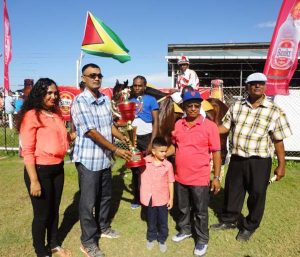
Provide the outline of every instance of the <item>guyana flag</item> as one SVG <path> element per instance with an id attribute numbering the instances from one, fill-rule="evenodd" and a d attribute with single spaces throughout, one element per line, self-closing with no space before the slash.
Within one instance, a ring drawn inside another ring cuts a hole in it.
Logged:
<path id="1" fill-rule="evenodd" d="M 119 37 L 102 21 L 94 16 L 88 11 L 87 16 L 83 41 L 82 43 L 81 50 L 88 54 L 100 56 L 105 57 L 110 57 L 115 59 L 122 63 L 123 63 L 132 59 L 128 54 L 129 51 Z"/>

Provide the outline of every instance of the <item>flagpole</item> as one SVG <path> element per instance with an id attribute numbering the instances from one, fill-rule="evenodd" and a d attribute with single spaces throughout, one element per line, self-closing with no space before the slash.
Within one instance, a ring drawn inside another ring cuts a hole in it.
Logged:
<path id="1" fill-rule="evenodd" d="M 78 90 L 79 88 L 80 78 L 81 76 L 80 71 L 81 67 L 82 59 L 84 56 L 85 55 L 81 52 L 83 51 L 81 51 L 79 59 L 76 60 L 76 86 Z"/>
<path id="2" fill-rule="evenodd" d="M 79 61 L 77 58 L 76 63 L 76 87 L 78 90 L 79 86 Z"/>

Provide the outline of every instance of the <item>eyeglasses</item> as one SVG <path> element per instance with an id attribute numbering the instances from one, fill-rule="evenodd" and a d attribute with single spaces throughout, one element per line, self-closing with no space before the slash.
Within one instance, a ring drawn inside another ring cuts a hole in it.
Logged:
<path id="1" fill-rule="evenodd" d="M 263 81 L 254 81 L 249 83 L 250 86 L 254 86 L 258 85 L 261 86 L 265 86 L 265 82 Z"/>
<path id="2" fill-rule="evenodd" d="M 190 104 L 186 106 L 188 109 L 192 109 L 192 108 L 196 109 L 200 109 L 201 105 L 197 104 Z"/>
<path id="3" fill-rule="evenodd" d="M 97 76 L 100 80 L 101 79 L 103 78 L 103 75 L 101 73 L 97 74 L 98 73 L 94 73 L 87 75 L 82 75 L 84 76 L 92 79 L 96 79 Z"/>

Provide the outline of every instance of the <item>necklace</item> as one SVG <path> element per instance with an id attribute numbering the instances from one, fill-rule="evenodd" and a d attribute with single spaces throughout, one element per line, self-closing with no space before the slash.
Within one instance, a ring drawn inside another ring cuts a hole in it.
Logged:
<path id="1" fill-rule="evenodd" d="M 54 118 L 54 113 L 50 111 L 44 110 L 42 110 L 42 114 L 43 113 L 47 116 L 53 118 Z"/>

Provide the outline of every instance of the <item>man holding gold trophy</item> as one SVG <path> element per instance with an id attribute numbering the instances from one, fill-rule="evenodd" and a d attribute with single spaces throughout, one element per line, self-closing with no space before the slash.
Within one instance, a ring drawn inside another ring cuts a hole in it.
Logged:
<path id="1" fill-rule="evenodd" d="M 118 232 L 112 229 L 110 223 L 109 214 L 111 205 L 112 193 L 111 157 L 112 153 L 126 160 L 131 160 L 132 152 L 116 147 L 112 140 L 114 136 L 125 143 L 128 142 L 126 138 L 113 124 L 112 115 L 109 98 L 99 92 L 101 85 L 103 76 L 100 68 L 97 64 L 90 63 L 82 67 L 82 80 L 85 84 L 85 90 L 74 99 L 71 110 L 72 117 L 77 134 L 75 142 L 73 157 L 78 174 L 80 188 L 79 215 L 81 230 L 81 243 L 80 250 L 88 256 L 104 256 L 99 247 L 99 237 L 114 238 L 120 237 Z"/>

